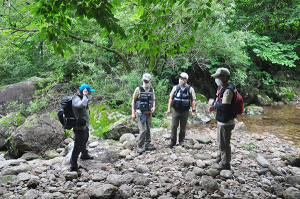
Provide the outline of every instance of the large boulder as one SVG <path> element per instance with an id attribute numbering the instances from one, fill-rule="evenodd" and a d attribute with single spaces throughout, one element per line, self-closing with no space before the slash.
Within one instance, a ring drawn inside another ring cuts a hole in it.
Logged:
<path id="1" fill-rule="evenodd" d="M 245 108 L 245 113 L 248 115 L 259 115 L 263 113 L 264 112 L 263 107 L 252 105 L 248 106 Z"/>
<path id="2" fill-rule="evenodd" d="M 30 151 L 42 151 L 50 148 L 57 147 L 64 141 L 65 133 L 59 121 L 56 120 L 45 114 L 39 116 L 35 114 L 26 119 L 26 120 L 23 124 L 16 129 L 16 130 L 8 140 L 10 140 L 8 143 L 8 147 L 13 147 L 21 152 Z"/>
<path id="3" fill-rule="evenodd" d="M 274 91 L 273 93 L 275 98 L 283 100 L 289 100 L 293 99 L 295 95 L 293 87 L 277 87 L 279 88 L 274 88 L 273 91 Z"/>
<path id="4" fill-rule="evenodd" d="M 0 115 L 6 115 L 10 112 L 15 112 L 19 111 L 19 106 L 16 105 L 24 104 L 25 108 L 29 105 L 30 101 L 32 101 L 34 93 L 36 89 L 36 85 L 35 82 L 43 80 L 40 78 L 32 78 L 22 82 L 21 82 L 14 84 L 5 86 L 0 89 Z M 13 105 L 11 104 L 15 104 L 15 106 L 10 106 L 8 105 Z"/>
<path id="5" fill-rule="evenodd" d="M 257 104 L 259 105 L 266 106 L 271 105 L 272 101 L 268 96 L 264 94 L 259 94 L 261 95 L 257 95 Z"/>
<path id="6" fill-rule="evenodd" d="M 138 132 L 138 129 L 137 122 L 132 120 L 130 115 L 129 115 L 122 111 L 118 110 L 106 110 L 106 106 L 102 104 L 93 104 L 91 105 L 90 106 L 91 110 L 90 119 L 90 124 L 93 129 L 92 134 L 96 136 L 101 136 L 105 138 L 117 140 L 119 140 L 122 135 L 126 133 L 130 133 L 134 134 Z"/>
<path id="7" fill-rule="evenodd" d="M 15 112 L 13 113 L 9 113 L 8 115 L 1 118 L 0 119 L 0 150 L 4 150 L 5 148 L 5 143 L 6 139 L 10 137 L 12 134 L 17 128 L 19 126 L 24 123 L 24 122 L 26 118 L 20 113 Z"/>
<path id="8" fill-rule="evenodd" d="M 212 112 L 211 114 L 208 110 L 209 106 L 206 102 L 202 102 L 199 100 L 200 101 L 196 101 L 195 108 L 196 106 L 196 112 L 194 118 L 190 119 L 190 122 L 196 124 L 204 124 L 214 119 L 215 119 L 215 114 Z"/>

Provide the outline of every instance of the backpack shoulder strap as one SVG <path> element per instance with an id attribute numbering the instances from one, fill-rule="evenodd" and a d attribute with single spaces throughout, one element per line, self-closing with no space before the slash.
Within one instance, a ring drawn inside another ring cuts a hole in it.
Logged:
<path id="1" fill-rule="evenodd" d="M 151 87 L 150 86 L 149 92 L 153 92 L 153 88 Z"/>
<path id="2" fill-rule="evenodd" d="M 138 86 L 140 90 L 140 92 L 145 92 L 145 89 L 140 85 L 138 85 Z"/>

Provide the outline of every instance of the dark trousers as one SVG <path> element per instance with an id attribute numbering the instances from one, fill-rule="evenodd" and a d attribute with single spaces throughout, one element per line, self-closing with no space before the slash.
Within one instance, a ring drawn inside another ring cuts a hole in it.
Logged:
<path id="1" fill-rule="evenodd" d="M 85 130 L 73 130 L 75 135 L 74 147 L 72 153 L 70 161 L 71 165 L 71 169 L 77 169 L 78 167 L 77 160 L 80 153 L 81 151 L 82 155 L 84 155 L 88 154 L 88 150 L 86 148 L 86 144 L 88 140 L 89 136 L 89 130 L 88 128 Z"/>
<path id="2" fill-rule="evenodd" d="M 179 110 L 173 109 L 172 117 L 171 134 L 171 143 L 172 145 L 176 145 L 177 139 L 177 129 L 180 123 L 179 141 L 179 143 L 180 143 L 184 142 L 186 131 L 186 126 L 189 114 L 189 110 Z"/>

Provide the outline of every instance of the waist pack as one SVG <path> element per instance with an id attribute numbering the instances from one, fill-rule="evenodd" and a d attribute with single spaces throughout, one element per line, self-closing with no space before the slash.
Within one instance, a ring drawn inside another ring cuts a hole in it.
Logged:
<path id="1" fill-rule="evenodd" d="M 69 130 L 76 126 L 84 126 L 86 125 L 86 121 L 83 119 L 77 119 L 74 115 L 72 108 L 72 101 L 73 97 L 67 96 L 60 101 L 60 104 L 61 106 L 57 114 L 58 117 L 60 122 L 64 128 L 65 129 L 69 129 Z"/>

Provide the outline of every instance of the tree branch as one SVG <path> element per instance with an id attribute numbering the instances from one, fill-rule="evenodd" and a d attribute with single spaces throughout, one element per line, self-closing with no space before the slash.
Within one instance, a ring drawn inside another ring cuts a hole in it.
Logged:
<path id="1" fill-rule="evenodd" d="M 81 38 L 71 34 L 69 34 L 69 38 L 70 37 L 74 39 L 95 45 L 96 47 L 100 47 L 106 50 L 106 51 L 111 52 L 115 54 L 120 58 L 123 63 L 125 67 L 127 72 L 129 73 L 131 70 L 130 66 L 129 65 L 128 61 L 123 53 L 120 52 L 114 49 L 109 48 L 105 46 L 97 44 L 94 44 L 96 43 L 92 41 L 87 39 Z"/>

